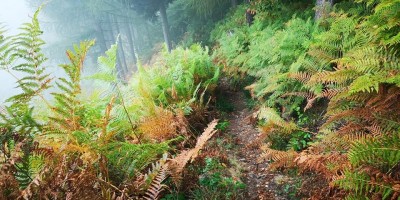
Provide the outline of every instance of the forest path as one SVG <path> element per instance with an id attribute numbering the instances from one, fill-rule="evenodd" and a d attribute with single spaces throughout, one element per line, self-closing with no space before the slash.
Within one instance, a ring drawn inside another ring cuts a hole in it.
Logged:
<path id="1" fill-rule="evenodd" d="M 287 199 L 278 194 L 278 190 L 277 179 L 284 178 L 282 175 L 272 172 L 267 169 L 268 164 L 265 162 L 258 162 L 258 158 L 262 153 L 261 149 L 258 146 L 254 145 L 259 138 L 259 132 L 256 126 L 251 123 L 251 116 L 254 111 L 253 111 L 246 107 L 246 98 L 242 90 L 237 91 L 224 87 L 226 88 L 222 88 L 224 98 L 227 98 L 227 101 L 234 106 L 233 112 L 228 113 L 227 120 L 230 122 L 226 132 L 229 135 L 236 141 L 237 146 L 232 151 L 228 152 L 228 156 L 237 160 L 242 172 L 242 181 L 246 184 L 246 188 L 244 196 L 249 200 L 280 200 Z"/>

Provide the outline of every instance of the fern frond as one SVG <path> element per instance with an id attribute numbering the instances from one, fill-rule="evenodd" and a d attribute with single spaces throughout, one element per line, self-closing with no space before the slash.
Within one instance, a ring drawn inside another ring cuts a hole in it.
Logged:
<path id="1" fill-rule="evenodd" d="M 277 129 L 279 131 L 281 131 L 286 134 L 289 134 L 298 129 L 297 125 L 295 123 L 291 122 L 287 122 L 279 116 L 277 112 L 273 109 L 268 107 L 263 106 L 265 107 L 260 108 L 258 112 L 256 114 L 259 119 L 264 120 L 265 120 L 265 128 L 260 127 L 265 130 L 264 132 L 267 132 L 267 130 Z"/>
<path id="2" fill-rule="evenodd" d="M 68 76 L 68 80 L 64 78 L 60 78 L 57 82 L 57 84 L 61 90 L 66 93 L 52 93 L 58 104 L 51 109 L 54 111 L 54 116 L 50 117 L 54 124 L 62 127 L 66 130 L 75 131 L 81 129 L 81 126 L 79 122 L 80 117 L 78 114 L 78 110 L 81 105 L 79 101 L 78 102 L 77 97 L 81 92 L 80 82 L 81 80 L 81 73 L 83 68 L 83 64 L 86 56 L 90 47 L 94 45 L 94 40 L 90 41 L 81 42 L 79 46 L 75 44 L 74 48 L 75 52 L 68 50 L 66 53 L 71 63 L 72 64 L 68 64 L 60 65 L 64 70 Z"/>
<path id="3" fill-rule="evenodd" d="M 31 23 L 25 23 L 21 28 L 22 32 L 13 38 L 13 43 L 11 44 L 15 47 L 9 47 L 15 49 L 15 50 L 12 56 L 18 59 L 20 63 L 12 67 L 11 69 L 26 74 L 23 78 L 17 80 L 18 88 L 22 89 L 23 93 L 16 95 L 12 97 L 7 100 L 8 102 L 17 103 L 21 104 L 26 103 L 36 96 L 40 96 L 43 101 L 47 102 L 41 94 L 44 90 L 47 90 L 50 86 L 51 78 L 49 78 L 50 75 L 45 73 L 45 68 L 43 65 L 47 59 L 42 52 L 42 47 L 45 43 L 40 37 L 43 33 L 40 28 L 38 18 L 41 8 L 39 8 L 35 13 L 32 19 Z M 11 50 L 5 52 L 5 55 L 7 55 Z"/>
<path id="4" fill-rule="evenodd" d="M 172 112 L 162 108 L 156 108 L 154 115 L 146 117 L 143 117 L 139 125 L 138 129 L 143 133 L 146 138 L 155 140 L 159 141 L 163 141 L 169 139 L 177 135 L 177 127 L 175 123 L 175 117 L 173 113 Z"/>
<path id="5" fill-rule="evenodd" d="M 151 183 L 150 187 L 147 190 L 145 198 L 147 200 L 157 200 L 161 197 L 160 195 L 166 186 L 167 185 L 162 184 L 163 181 L 167 178 L 167 174 L 168 174 L 166 169 L 165 166 L 161 166 L 161 168 L 156 176 Z"/>
<path id="6" fill-rule="evenodd" d="M 306 84 L 310 79 L 312 75 L 313 74 L 311 74 L 307 72 L 298 72 L 294 73 L 290 73 L 289 72 L 288 77 L 296 80 L 304 84 Z"/>
<path id="7" fill-rule="evenodd" d="M 364 141 L 360 141 L 356 142 L 352 145 L 350 150 L 348 154 L 349 159 L 354 166 L 361 166 L 365 165 L 372 166 L 379 168 L 385 172 L 387 172 L 394 167 L 400 162 L 400 133 L 395 133 L 390 136 L 382 136 L 378 138 L 368 139 Z"/>
<path id="8" fill-rule="evenodd" d="M 264 153 L 260 156 L 259 161 L 261 162 L 265 160 L 270 160 L 274 162 L 269 166 L 270 169 L 287 168 L 293 167 L 295 164 L 294 160 L 298 154 L 296 151 L 292 150 L 286 151 L 282 151 L 271 149 L 267 146 L 266 147 L 265 145 L 260 148 L 262 149 Z"/>
<path id="9" fill-rule="evenodd" d="M 308 170 L 316 172 L 322 174 L 325 179 L 331 180 L 335 177 L 339 175 L 343 170 L 349 167 L 349 163 L 347 159 L 346 155 L 341 154 L 337 153 L 329 153 L 331 154 L 323 155 L 301 154 L 294 160 L 301 170 Z"/>
<path id="10" fill-rule="evenodd" d="M 197 140 L 196 146 L 192 149 L 183 151 L 177 156 L 173 159 L 170 159 L 167 164 L 174 182 L 176 185 L 180 185 L 181 175 L 182 173 L 184 168 L 190 160 L 192 163 L 197 156 L 198 156 L 201 150 L 205 145 L 208 140 L 216 133 L 215 127 L 217 126 L 218 122 L 218 120 L 213 120 L 208 126 L 202 134 Z"/>

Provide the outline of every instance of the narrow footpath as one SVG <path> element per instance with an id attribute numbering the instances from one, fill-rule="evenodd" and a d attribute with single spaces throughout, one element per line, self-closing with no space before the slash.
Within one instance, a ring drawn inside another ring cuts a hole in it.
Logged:
<path id="1" fill-rule="evenodd" d="M 257 127 L 251 123 L 251 116 L 253 112 L 247 108 L 245 103 L 246 99 L 242 91 L 233 91 L 227 88 L 222 90 L 226 99 L 234 106 L 234 111 L 229 113 L 228 114 L 227 119 L 230 123 L 226 133 L 232 137 L 236 142 L 236 148 L 232 151 L 228 152 L 229 157 L 237 160 L 242 172 L 242 180 L 246 185 L 245 198 L 251 200 L 282 200 L 286 199 L 278 190 L 277 179 L 285 178 L 277 173 L 269 171 L 267 162 L 258 163 L 258 158 L 262 153 L 261 149 L 256 145 L 259 134 Z"/>

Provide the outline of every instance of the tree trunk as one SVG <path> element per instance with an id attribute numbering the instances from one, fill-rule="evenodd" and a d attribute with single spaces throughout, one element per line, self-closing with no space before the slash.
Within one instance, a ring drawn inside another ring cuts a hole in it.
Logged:
<path id="1" fill-rule="evenodd" d="M 95 25 L 96 25 L 97 37 L 98 42 L 100 49 L 101 53 L 105 53 L 105 51 L 107 51 L 106 39 L 105 38 L 104 32 L 101 26 L 101 22 L 97 21 Z"/>
<path id="2" fill-rule="evenodd" d="M 119 55 L 118 50 L 117 53 L 117 65 L 116 67 L 119 79 L 122 80 L 123 80 L 126 74 L 126 73 L 122 64 L 121 60 L 122 60 Z M 114 31 L 113 26 L 114 20 L 110 13 L 108 16 L 108 19 L 110 27 L 111 41 L 115 44 L 116 35 Z"/>
<path id="3" fill-rule="evenodd" d="M 132 57 L 133 63 L 135 67 L 133 70 L 134 71 L 136 71 L 136 67 L 137 61 L 135 50 L 133 38 L 131 30 L 130 24 L 128 23 L 125 28 L 127 32 L 127 36 L 129 44 L 130 50 L 131 51 L 130 54 Z"/>
<path id="4" fill-rule="evenodd" d="M 118 41 L 118 46 L 120 50 L 121 59 L 123 66 L 125 72 L 126 72 L 125 76 L 129 74 L 127 73 L 130 73 L 130 70 L 128 68 L 125 55 L 124 47 L 122 42 L 122 38 L 121 31 L 120 31 L 118 19 L 115 16 L 113 17 L 117 32 L 119 34 Z"/>
<path id="5" fill-rule="evenodd" d="M 134 47 L 137 54 L 138 55 L 139 55 L 141 50 L 140 48 L 142 43 L 143 43 L 143 39 L 142 37 L 138 37 L 138 32 L 137 28 L 131 25 L 130 24 L 130 29 L 132 34 L 132 38 L 134 42 Z"/>
<path id="6" fill-rule="evenodd" d="M 128 21 L 129 22 L 125 24 L 125 31 L 127 35 L 128 43 L 129 41 L 130 52 L 131 50 L 130 55 L 132 56 L 133 68 L 132 70 L 131 68 L 131 72 L 137 70 L 137 60 L 135 46 L 133 33 L 131 29 L 132 29 L 131 27 L 132 25 L 130 21 L 131 19 L 130 10 L 126 9 L 125 12 L 126 18 Z M 124 6 L 125 4 L 126 8 L 129 8 L 129 4 L 128 1 L 124 1 Z"/>
<path id="7" fill-rule="evenodd" d="M 231 5 L 232 7 L 236 7 L 237 5 L 237 0 L 231 0 Z"/>
<path id="8" fill-rule="evenodd" d="M 334 2 L 333 0 L 316 0 L 315 13 L 315 21 L 319 20 L 320 19 L 328 14 L 331 7 L 333 6 Z"/>
<path id="9" fill-rule="evenodd" d="M 166 8 L 164 4 L 165 3 L 160 3 L 160 8 L 159 8 L 161 19 L 163 31 L 164 38 L 167 48 L 168 52 L 171 52 L 172 47 L 169 35 L 169 26 L 166 12 Z"/>

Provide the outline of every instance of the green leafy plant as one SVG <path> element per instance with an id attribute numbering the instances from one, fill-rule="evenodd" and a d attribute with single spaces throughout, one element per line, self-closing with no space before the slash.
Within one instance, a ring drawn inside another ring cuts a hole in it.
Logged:
<path id="1" fill-rule="evenodd" d="M 226 167 L 221 164 L 217 159 L 211 158 L 205 158 L 206 165 L 202 171 L 202 175 L 199 181 L 199 187 L 192 191 L 192 198 L 195 199 L 238 199 L 242 198 L 241 191 L 245 188 L 245 184 L 244 184 L 239 180 L 235 180 L 235 179 L 224 174 Z"/>
<path id="2" fill-rule="evenodd" d="M 297 131 L 297 132 L 291 134 L 288 144 L 288 149 L 292 149 L 296 151 L 300 151 L 305 149 L 308 147 L 311 140 L 311 134 L 306 132 L 301 131 Z"/>
<path id="3" fill-rule="evenodd" d="M 304 171 L 314 171 L 321 174 L 333 186 L 337 179 L 337 186 L 347 191 L 349 199 L 365 199 L 370 198 L 395 199 L 399 197 L 398 174 L 397 147 L 392 146 L 396 141 L 400 121 L 398 108 L 399 88 L 398 80 L 399 72 L 398 34 L 399 24 L 394 22 L 399 18 L 397 10 L 400 5 L 399 1 L 342 1 L 336 4 L 328 17 L 319 23 L 310 20 L 309 16 L 289 11 L 302 4 L 305 9 L 309 4 L 303 1 L 291 2 L 266 1 L 257 1 L 254 5 L 258 11 L 255 23 L 250 27 L 240 27 L 240 16 L 230 16 L 214 31 L 217 43 L 216 59 L 224 68 L 228 75 L 236 79 L 249 75 L 255 78 L 254 84 L 245 87 L 250 91 L 252 97 L 257 98 L 263 105 L 256 114 L 260 120 L 261 139 L 266 139 L 267 144 L 263 148 L 266 158 L 275 162 L 269 166 L 274 169 L 285 167 L 298 167 Z M 314 114 L 317 109 L 324 109 L 319 116 Z M 234 31 L 228 32 L 233 23 L 237 27 Z M 316 196 L 310 198 L 324 199 L 328 196 Z M 338 198 L 344 198 L 345 194 L 338 192 Z M 291 16 L 281 16 L 282 10 Z M 312 120 L 317 127 L 309 127 Z M 328 102 L 326 108 L 319 103 Z M 312 128 L 316 133 L 309 132 L 307 128 Z M 315 134 L 315 140 L 310 143 Z"/>
<path id="4" fill-rule="evenodd" d="M 230 122 L 225 120 L 226 121 L 220 121 L 217 126 L 216 128 L 219 130 L 223 131 L 222 132 L 226 131 L 230 124 Z"/>
<path id="5" fill-rule="evenodd" d="M 7 100 L 7 106 L 0 112 L 0 149 L 5 158 L 0 160 L 1 167 L 0 171 L 2 184 L 9 178 L 9 183 L 0 185 L 0 198 L 8 199 L 29 198 L 106 198 L 117 197 L 121 199 L 129 199 L 135 197 L 159 197 L 163 180 L 168 172 L 164 168 L 151 179 L 143 179 L 141 173 L 166 152 L 171 150 L 189 134 L 188 125 L 185 116 L 193 113 L 192 107 L 206 106 L 204 99 L 211 96 L 219 77 L 219 69 L 212 63 L 207 49 L 195 44 L 189 49 L 180 48 L 165 56 L 158 66 L 150 69 L 141 68 L 128 85 L 119 80 L 116 69 L 117 45 L 112 45 L 105 55 L 99 58 L 100 72 L 88 78 L 82 76 L 85 63 L 85 58 L 95 41 L 91 40 L 82 42 L 66 52 L 69 63 L 59 65 L 66 75 L 52 78 L 43 65 L 46 59 L 41 51 L 44 41 L 40 39 L 41 32 L 37 18 L 39 11 L 33 16 L 32 23 L 24 24 L 20 35 L 9 37 L 2 36 L 5 32 L 1 30 L 0 45 L 1 69 L 11 74 L 18 71 L 22 77 L 16 77 L 18 89 L 22 92 Z M 167 126 L 171 126 L 170 137 L 162 137 L 159 142 L 142 136 L 154 136 Z M 196 154 L 214 133 L 212 129 L 201 139 L 199 144 L 191 153 Z M 95 91 L 88 92 L 82 88 L 82 80 L 92 81 L 94 85 L 101 84 Z M 50 99 L 42 93 L 48 92 L 51 87 Z M 146 123 L 154 126 L 148 129 L 143 128 Z"/>

